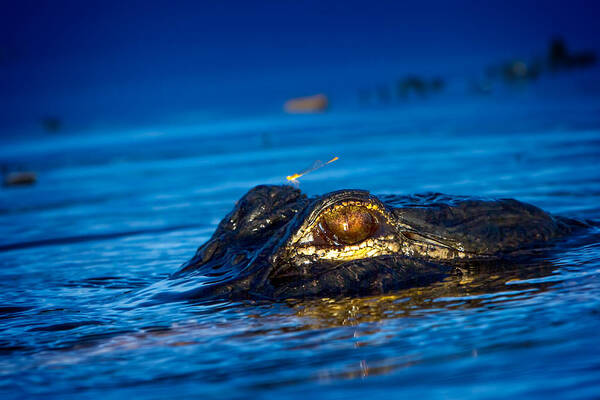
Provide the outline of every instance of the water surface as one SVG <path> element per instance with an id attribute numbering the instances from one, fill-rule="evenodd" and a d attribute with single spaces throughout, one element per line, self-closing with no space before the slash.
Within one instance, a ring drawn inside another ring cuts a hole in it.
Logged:
<path id="1" fill-rule="evenodd" d="M 422 102 L 357 109 L 336 109 L 324 115 L 294 116 L 275 115 L 175 126 L 166 126 L 14 141 L 0 147 L 0 159 L 7 165 L 20 165 L 39 171 L 39 183 L 30 187 L 0 190 L 0 394 L 2 398 L 168 398 L 192 395 L 207 398 L 352 398 L 379 397 L 488 398 L 525 397 L 594 398 L 600 393 L 600 351 L 597 338 L 600 327 L 600 229 L 564 240 L 546 260 L 508 270 L 377 297 L 280 303 L 185 302 L 135 307 L 126 306 L 131 298 L 175 272 L 211 234 L 218 222 L 247 190 L 257 184 L 284 184 L 284 177 L 309 166 L 313 161 L 339 156 L 341 160 L 301 179 L 300 188 L 311 196 L 342 188 L 363 188 L 377 194 L 435 192 L 517 199 L 535 204 L 551 212 L 596 223 L 600 222 L 600 103 L 597 96 L 550 92 L 518 92 L 502 97 Z"/>

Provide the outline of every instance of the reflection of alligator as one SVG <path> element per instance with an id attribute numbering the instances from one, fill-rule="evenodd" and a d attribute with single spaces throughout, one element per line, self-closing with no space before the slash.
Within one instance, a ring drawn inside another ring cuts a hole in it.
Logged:
<path id="1" fill-rule="evenodd" d="M 314 328 L 322 328 L 343 325 L 354 325 L 364 322 L 375 322 L 387 319 L 421 315 L 431 313 L 432 310 L 478 308 L 492 303 L 496 305 L 522 299 L 525 292 L 533 296 L 556 285 L 555 279 L 545 283 L 543 278 L 549 276 L 559 268 L 557 264 L 537 257 L 527 260 L 490 265 L 462 265 L 460 274 L 450 276 L 442 281 L 433 283 L 425 287 L 415 287 L 396 291 L 392 293 L 361 297 L 345 297 L 337 299 L 319 298 L 287 301 L 301 317 L 311 317 Z"/>
<path id="2" fill-rule="evenodd" d="M 180 271 L 172 277 L 174 286 L 180 280 L 185 283 L 177 289 L 178 297 L 289 298 L 324 297 L 376 293 L 425 285 L 482 265 L 499 270 L 502 263 L 531 257 L 554 240 L 583 225 L 565 218 L 552 216 L 536 207 L 513 200 L 484 200 L 435 194 L 419 196 L 373 196 L 364 191 L 344 190 L 309 199 L 297 189 L 287 186 L 258 186 L 247 193 L 237 204 L 233 211 L 221 222 L 213 236 Z"/>

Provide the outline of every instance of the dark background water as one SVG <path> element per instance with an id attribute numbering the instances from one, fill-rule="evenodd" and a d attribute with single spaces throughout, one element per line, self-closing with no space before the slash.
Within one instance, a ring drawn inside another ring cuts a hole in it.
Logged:
<path id="1" fill-rule="evenodd" d="M 310 195 L 348 187 L 400 194 L 430 191 L 494 197 L 514 197 L 562 215 L 600 223 L 600 75 L 597 66 L 543 72 L 535 79 L 488 76 L 486 67 L 546 57 L 550 38 L 561 34 L 571 52 L 599 49 L 595 3 L 499 3 L 491 7 L 468 2 L 415 5 L 305 2 L 197 4 L 22 2 L 2 13 L 0 162 L 7 171 L 36 170 L 37 184 L 24 187 L 3 187 L 0 191 L 0 389 L 1 398 L 168 398 L 194 395 L 209 398 L 357 398 L 372 397 L 493 398 L 519 397 L 597 398 L 599 390 L 600 233 L 596 227 L 562 243 L 543 262 L 379 297 L 274 304 L 180 303 L 131 307 L 131 299 L 143 299 L 146 291 L 160 291 L 166 277 L 191 257 L 241 195 L 256 184 L 284 184 L 286 175 L 337 155 L 341 160 L 300 179 L 300 188 Z M 285 98 L 323 92 L 331 99 L 331 109 L 323 114 L 287 115 L 281 111 Z M 443 91 L 398 98 L 393 85 L 406 74 L 445 79 Z M 47 117 L 59 119 L 59 127 L 48 125 Z M 390 100 L 377 87 L 388 88 Z"/>
<path id="2" fill-rule="evenodd" d="M 278 112 L 286 98 L 322 92 L 328 93 L 336 110 L 353 108 L 357 102 L 357 89 L 392 83 L 404 75 L 440 76 L 447 80 L 450 91 L 464 94 L 467 82 L 493 63 L 545 55 L 549 39 L 561 35 L 572 50 L 600 49 L 599 7 L 595 1 L 545 1 L 542 7 L 538 2 L 511 1 L 489 4 L 473 1 L 444 2 L 346 1 L 342 2 L 300 1 L 257 2 L 234 1 L 207 2 L 117 1 L 25 1 L 6 3 L 0 16 L 0 103 L 1 135 L 24 136 L 43 131 L 40 119 L 51 116 L 61 119 L 63 130 L 78 132 L 117 127 L 137 128 L 163 122 L 173 124 Z"/>

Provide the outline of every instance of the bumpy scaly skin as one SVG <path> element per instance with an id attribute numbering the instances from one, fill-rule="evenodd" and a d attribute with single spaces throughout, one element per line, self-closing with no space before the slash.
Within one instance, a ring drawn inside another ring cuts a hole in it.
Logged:
<path id="1" fill-rule="evenodd" d="M 413 196 L 374 196 L 365 191 L 345 190 L 310 198 L 290 186 L 258 186 L 249 191 L 223 220 L 210 240 L 198 249 L 196 255 L 172 278 L 189 280 L 193 276 L 199 284 L 191 290 L 179 292 L 181 297 L 253 297 L 275 299 L 295 297 L 336 296 L 375 293 L 425 284 L 438 280 L 465 268 L 471 262 L 505 259 L 547 246 L 547 242 L 563 236 L 579 225 L 574 221 L 552 216 L 536 207 L 513 200 L 486 200 L 436 194 Z M 349 234 L 338 230 L 350 226 Z M 333 234 L 327 223 L 333 221 Z"/>

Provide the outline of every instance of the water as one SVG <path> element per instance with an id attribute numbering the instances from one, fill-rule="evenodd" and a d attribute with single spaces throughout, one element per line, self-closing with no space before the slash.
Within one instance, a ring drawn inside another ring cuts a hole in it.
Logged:
<path id="1" fill-rule="evenodd" d="M 512 197 L 573 218 L 600 222 L 600 97 L 578 92 L 537 90 L 486 98 L 462 98 L 452 102 L 435 100 L 354 110 L 348 108 L 311 116 L 269 116 L 124 131 L 97 132 L 83 136 L 51 136 L 28 141 L 5 143 L 0 149 L 0 160 L 10 165 L 22 165 L 40 172 L 36 186 L 0 190 L 0 397 L 5 398 L 167 398 L 193 395 L 205 398 L 353 398 L 377 397 L 488 398 L 524 397 L 597 398 L 600 392 L 600 350 L 597 339 L 600 323 L 600 231 L 596 228 L 566 241 L 542 263 L 473 278 L 464 282 L 448 282 L 378 297 L 287 303 L 184 302 L 129 308 L 122 306 L 145 288 L 166 278 L 192 256 L 239 197 L 254 185 L 284 183 L 284 177 L 311 165 L 316 160 L 340 156 L 340 160 L 299 180 L 301 189 L 311 195 L 343 188 L 362 188 L 377 193 L 405 194 L 430 191 L 493 197 Z"/>

